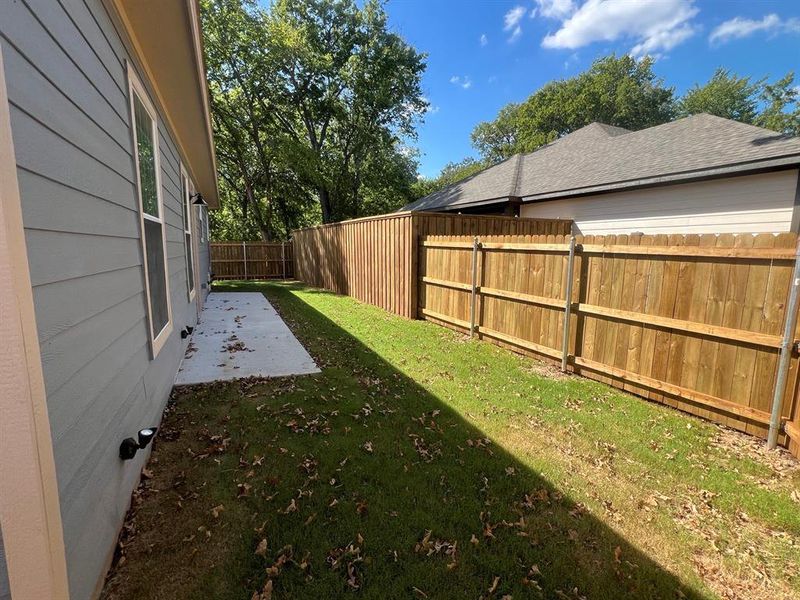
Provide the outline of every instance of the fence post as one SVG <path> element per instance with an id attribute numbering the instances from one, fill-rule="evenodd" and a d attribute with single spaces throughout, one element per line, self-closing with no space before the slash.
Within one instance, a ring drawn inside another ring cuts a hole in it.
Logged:
<path id="1" fill-rule="evenodd" d="M 471 292 L 470 307 L 470 336 L 474 338 L 476 322 L 476 307 L 477 285 L 477 277 L 478 255 L 479 247 L 480 243 L 478 237 L 473 237 L 472 260 Z"/>
<path id="2" fill-rule="evenodd" d="M 572 300 L 572 294 L 574 275 L 575 237 L 571 235 L 569 249 L 567 273 L 563 330 L 562 347 L 562 361 L 561 368 L 562 372 L 567 372 L 569 352 L 569 339 L 570 319 Z"/>
<path id="3" fill-rule="evenodd" d="M 282 262 L 283 280 L 286 280 L 286 265 L 285 248 L 286 242 L 282 242 L 281 246 Z"/>
<path id="4" fill-rule="evenodd" d="M 243 257 L 243 264 L 244 280 L 248 280 L 247 271 L 247 261 L 246 242 L 242 241 Z"/>
<path id="5" fill-rule="evenodd" d="M 777 445 L 777 441 L 781 426 L 782 403 L 790 367 L 793 348 L 794 334 L 797 321 L 798 305 L 798 295 L 800 291 L 800 242 L 798 242 L 792 279 L 786 311 L 783 336 L 780 348 L 780 355 L 772 404 L 767 446 L 773 450 Z"/>

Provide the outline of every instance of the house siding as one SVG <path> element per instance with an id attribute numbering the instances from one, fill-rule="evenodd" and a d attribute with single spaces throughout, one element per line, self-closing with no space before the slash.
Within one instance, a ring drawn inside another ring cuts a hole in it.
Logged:
<path id="1" fill-rule="evenodd" d="M 146 455 L 142 453 L 129 463 L 118 460 L 120 440 L 159 422 L 186 346 L 179 330 L 197 321 L 197 311 L 187 295 L 180 181 L 180 155 L 163 114 L 159 120 L 159 148 L 173 331 L 156 358 L 151 360 L 129 111 L 127 63 L 131 56 L 101 0 L 17 0 L 0 3 L 0 40 L 4 57 L 24 223 L 56 465 L 71 597 L 78 600 L 91 597 L 101 583 Z M 209 251 L 195 230 L 201 273 Z M 3 596 L 4 561 L 0 561 L 0 600 Z M 143 72 L 139 77 L 149 87 Z"/>
<path id="2" fill-rule="evenodd" d="M 798 185 L 798 169 L 769 173 L 587 196 L 575 198 L 527 203 L 521 207 L 520 216 L 534 218 L 563 218 L 575 220 L 575 233 L 590 235 L 618 234 L 640 232 L 647 234 L 670 233 L 693 233 L 784 232 L 793 230 L 797 221 L 796 197 Z"/>

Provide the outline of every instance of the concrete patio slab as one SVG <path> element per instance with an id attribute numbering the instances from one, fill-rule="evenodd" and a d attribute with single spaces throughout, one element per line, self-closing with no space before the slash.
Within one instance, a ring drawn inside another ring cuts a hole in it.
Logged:
<path id="1" fill-rule="evenodd" d="M 208 297 L 198 325 L 194 331 L 174 384 L 185 385 L 253 377 L 277 377 L 320 372 L 319 368 L 262 293 L 248 292 L 212 292 Z"/>

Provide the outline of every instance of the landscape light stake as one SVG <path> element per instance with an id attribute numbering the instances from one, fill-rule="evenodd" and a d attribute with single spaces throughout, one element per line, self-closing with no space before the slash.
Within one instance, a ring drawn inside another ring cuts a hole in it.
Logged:
<path id="1" fill-rule="evenodd" d="M 780 355 L 772 405 L 767 445 L 769 449 L 773 449 L 777 446 L 777 442 L 781 427 L 781 420 L 782 404 L 792 357 L 795 327 L 796 327 L 798 307 L 798 293 L 800 293 L 800 242 L 798 242 L 792 279 L 791 287 L 789 291 L 789 298 L 786 309 L 784 330 L 780 350 Z"/>
<path id="2" fill-rule="evenodd" d="M 565 306 L 562 343 L 562 359 L 561 368 L 562 372 L 567 372 L 567 368 L 569 353 L 569 340 L 570 318 L 571 310 L 574 273 L 574 262 L 576 242 L 575 237 L 571 235 L 569 249 L 567 275 L 565 295 Z"/>
<path id="3" fill-rule="evenodd" d="M 476 307 L 477 285 L 478 254 L 480 243 L 478 237 L 473 238 L 472 259 L 472 276 L 471 287 L 470 310 L 470 336 L 474 338 L 476 325 Z"/>

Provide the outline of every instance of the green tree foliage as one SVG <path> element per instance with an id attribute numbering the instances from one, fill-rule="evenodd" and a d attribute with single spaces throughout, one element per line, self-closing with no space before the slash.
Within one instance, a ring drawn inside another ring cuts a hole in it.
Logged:
<path id="1" fill-rule="evenodd" d="M 595 61 L 588 70 L 572 78 L 550 82 L 531 95 L 524 103 L 505 106 L 494 121 L 478 124 L 472 134 L 473 144 L 483 157 L 496 161 L 521 152 L 528 152 L 595 121 L 632 129 L 641 129 L 669 121 L 675 117 L 674 90 L 663 83 L 652 71 L 652 60 L 648 58 L 638 61 L 628 55 L 620 56 L 611 55 Z"/>
<path id="2" fill-rule="evenodd" d="M 353 0 L 277 0 L 265 11 L 252 0 L 203 0 L 201 4 L 205 37 L 206 63 L 212 98 L 212 108 L 223 200 L 236 204 L 218 215 L 220 231 L 254 233 L 265 239 L 286 236 L 291 229 L 317 215 L 327 222 L 395 208 L 409 201 L 416 170 L 415 156 L 406 150 L 403 141 L 414 138 L 416 123 L 427 107 L 420 88 L 425 57 L 388 30 L 385 11 L 378 1 L 369 0 L 360 7 Z M 236 218 L 241 223 L 223 225 Z"/>
<path id="3" fill-rule="evenodd" d="M 766 77 L 751 84 L 750 78 L 737 76 L 720 67 L 704 86 L 694 85 L 679 102 L 679 113 L 683 116 L 704 112 L 792 135 L 800 135 L 800 95 L 794 81 L 794 73 L 790 72 L 773 84 L 767 83 Z"/>
<path id="4" fill-rule="evenodd" d="M 631 57 L 610 55 L 595 61 L 588 70 L 572 78 L 549 82 L 520 104 L 511 103 L 502 108 L 494 120 L 478 124 L 472 132 L 472 143 L 485 160 L 496 162 L 518 153 L 531 152 L 539 147 L 595 121 L 636 130 L 664 123 L 676 118 L 704 112 L 792 135 L 800 135 L 800 97 L 791 72 L 773 84 L 766 83 L 766 78 L 753 81 L 747 77 L 740 77 L 722 68 L 718 69 L 707 83 L 693 86 L 682 98 L 676 99 L 673 87 L 667 87 L 653 72 L 651 59 L 636 60 Z"/>
<path id="5" fill-rule="evenodd" d="M 492 161 L 485 159 L 477 159 L 469 157 L 457 162 L 452 162 L 445 165 L 439 175 L 434 178 L 419 178 L 412 187 L 412 197 L 416 199 L 426 196 L 436 191 L 473 175 L 491 165 Z"/>
<path id="6" fill-rule="evenodd" d="M 754 123 L 758 110 L 758 99 L 763 80 L 752 83 L 748 77 L 738 77 L 725 69 L 719 68 L 707 83 L 701 86 L 697 84 L 687 91 L 678 104 L 678 112 L 681 117 L 701 113 L 706 113 L 750 124 Z"/>
<path id="7" fill-rule="evenodd" d="M 764 110 L 755 118 L 755 124 L 762 127 L 790 135 L 800 136 L 800 92 L 794 84 L 794 72 L 789 72 L 788 74 L 773 84 L 764 84 L 761 93 L 760 98 L 764 105 Z"/>

